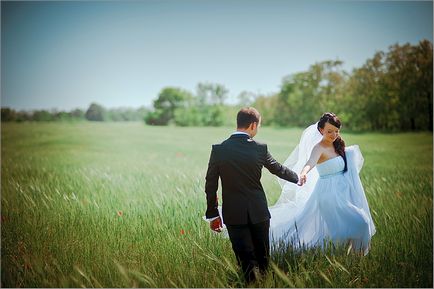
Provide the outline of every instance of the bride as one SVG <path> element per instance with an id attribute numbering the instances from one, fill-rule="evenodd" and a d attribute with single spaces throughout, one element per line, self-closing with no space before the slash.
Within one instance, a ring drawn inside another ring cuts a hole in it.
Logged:
<path id="1" fill-rule="evenodd" d="M 278 179 L 282 189 L 282 193 L 276 204 L 268 209 L 271 213 L 270 236 L 273 247 L 286 246 L 290 245 L 294 248 L 307 248 L 317 246 L 323 247 L 330 241 L 334 244 L 350 244 L 354 250 L 359 251 L 366 255 L 369 250 L 371 237 L 375 234 L 375 228 L 359 175 L 363 162 L 363 158 L 357 145 L 347 147 L 339 134 L 341 123 L 337 116 L 332 113 L 325 113 L 316 124 L 309 126 L 303 133 L 299 144 L 285 161 L 284 165 L 296 172 L 301 172 L 299 186 L 283 180 Z"/>

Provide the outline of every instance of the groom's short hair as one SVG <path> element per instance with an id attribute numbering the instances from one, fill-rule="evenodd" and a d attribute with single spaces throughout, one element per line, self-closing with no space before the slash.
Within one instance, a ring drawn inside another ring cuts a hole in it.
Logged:
<path id="1" fill-rule="evenodd" d="M 259 123 L 260 118 L 260 114 L 255 108 L 251 107 L 245 107 L 247 108 L 243 108 L 238 112 L 237 117 L 237 128 L 242 128 L 244 129 L 249 127 L 253 122 Z"/>

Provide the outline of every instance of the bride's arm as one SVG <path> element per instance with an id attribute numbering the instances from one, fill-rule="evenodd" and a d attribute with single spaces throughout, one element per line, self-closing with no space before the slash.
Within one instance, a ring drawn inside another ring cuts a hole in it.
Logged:
<path id="1" fill-rule="evenodd" d="M 309 159 L 303 168 L 300 174 L 300 183 L 303 184 L 306 182 L 306 176 L 309 171 L 316 165 L 318 161 L 321 156 L 322 152 L 321 148 L 318 143 L 317 145 L 315 145 L 313 149 Z"/>

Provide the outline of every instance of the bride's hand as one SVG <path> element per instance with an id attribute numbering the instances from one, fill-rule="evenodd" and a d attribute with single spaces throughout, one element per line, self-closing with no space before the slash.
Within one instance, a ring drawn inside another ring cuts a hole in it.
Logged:
<path id="1" fill-rule="evenodd" d="M 299 180 L 297 184 L 297 185 L 301 186 L 305 184 L 307 180 L 307 178 L 305 174 L 301 174 L 299 178 Z"/>

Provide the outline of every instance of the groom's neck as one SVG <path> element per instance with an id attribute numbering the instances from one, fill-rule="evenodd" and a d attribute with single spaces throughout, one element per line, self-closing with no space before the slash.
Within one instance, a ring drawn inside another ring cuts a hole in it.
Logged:
<path id="1" fill-rule="evenodd" d="M 237 131 L 238 132 L 242 132 L 248 134 L 251 138 L 252 136 L 252 132 L 248 129 L 237 128 L 236 132 Z"/>

